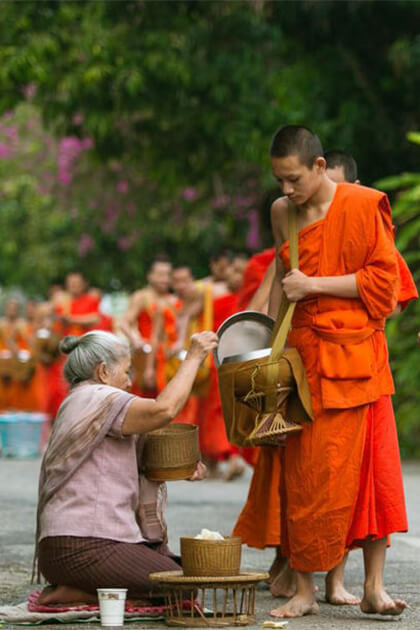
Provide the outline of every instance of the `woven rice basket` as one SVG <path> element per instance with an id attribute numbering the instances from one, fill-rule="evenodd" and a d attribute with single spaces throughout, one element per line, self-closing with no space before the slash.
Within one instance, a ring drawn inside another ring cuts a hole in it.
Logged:
<path id="1" fill-rule="evenodd" d="M 143 455 L 143 459 L 146 475 L 149 479 L 158 481 L 181 480 L 190 478 L 195 470 L 200 457 L 198 433 L 198 427 L 194 425 L 176 423 L 162 429 L 151 432 L 147 435 Z"/>
<path id="2" fill-rule="evenodd" d="M 225 577 L 238 575 L 240 571 L 241 553 L 241 538 L 237 537 L 229 537 L 222 540 L 204 540 L 186 537 L 181 537 L 180 541 L 182 568 L 185 576 L 202 577 L 208 576 L 217 577 L 221 576 Z"/>

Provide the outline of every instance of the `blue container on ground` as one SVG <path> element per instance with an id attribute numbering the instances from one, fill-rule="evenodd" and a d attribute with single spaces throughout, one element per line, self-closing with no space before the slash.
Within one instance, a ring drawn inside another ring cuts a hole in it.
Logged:
<path id="1" fill-rule="evenodd" d="M 3 456 L 23 458 L 30 457 L 34 457 L 39 456 L 42 427 L 48 416 L 41 413 L 8 412 L 0 414 L 0 431 L 1 451 Z"/>

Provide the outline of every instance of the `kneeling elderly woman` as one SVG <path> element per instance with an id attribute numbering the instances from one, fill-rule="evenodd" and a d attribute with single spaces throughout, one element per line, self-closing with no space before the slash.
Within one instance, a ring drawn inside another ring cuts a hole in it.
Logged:
<path id="1" fill-rule="evenodd" d="M 130 352 L 127 344 L 115 335 L 101 331 L 92 331 L 80 337 L 65 337 L 61 343 L 61 351 L 69 356 L 63 371 L 72 389 L 61 406 L 41 465 L 37 526 L 37 545 L 38 569 L 51 585 L 43 590 L 39 603 L 95 602 L 97 587 L 115 587 L 128 588 L 128 598 L 151 601 L 155 594 L 148 575 L 155 571 L 179 570 L 179 566 L 168 550 L 163 510 L 165 495 L 163 484 L 147 480 L 141 473 L 141 455 L 145 433 L 170 424 L 186 402 L 201 362 L 218 343 L 214 332 L 203 332 L 193 336 L 190 349 L 178 372 L 156 400 L 140 398 L 130 393 Z M 200 462 L 192 480 L 203 478 L 206 469 Z"/>

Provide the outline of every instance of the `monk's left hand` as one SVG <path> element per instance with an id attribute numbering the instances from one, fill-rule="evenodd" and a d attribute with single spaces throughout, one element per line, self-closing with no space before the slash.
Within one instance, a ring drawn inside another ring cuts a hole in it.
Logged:
<path id="1" fill-rule="evenodd" d="M 282 288 L 288 300 L 292 302 L 296 302 L 304 298 L 312 292 L 312 278 L 306 275 L 296 268 L 287 273 L 282 281 Z"/>
<path id="2" fill-rule="evenodd" d="M 196 470 L 195 471 L 193 475 L 189 479 L 189 481 L 200 481 L 206 478 L 207 476 L 207 468 L 203 462 L 199 461 L 198 461 Z"/>

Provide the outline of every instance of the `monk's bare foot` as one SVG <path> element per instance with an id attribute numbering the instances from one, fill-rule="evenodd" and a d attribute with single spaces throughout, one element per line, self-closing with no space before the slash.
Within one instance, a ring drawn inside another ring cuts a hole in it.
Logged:
<path id="1" fill-rule="evenodd" d="M 271 594 L 275 597 L 280 597 L 289 598 L 294 596 L 296 592 L 296 574 L 294 570 L 289 568 L 287 565 L 278 575 L 274 577 L 270 585 L 270 590 Z"/>
<path id="2" fill-rule="evenodd" d="M 384 588 L 376 590 L 371 590 L 365 589 L 365 593 L 360 606 L 361 611 L 367 614 L 371 614 L 390 615 L 397 616 L 401 614 L 407 606 L 407 603 L 403 600 L 393 600 L 387 593 Z"/>
<path id="3" fill-rule="evenodd" d="M 287 561 L 287 558 L 281 555 L 280 548 L 276 548 L 276 554 L 272 564 L 268 572 L 269 574 L 268 583 L 270 584 L 281 572 L 284 568 Z"/>
<path id="4" fill-rule="evenodd" d="M 39 596 L 38 603 L 43 605 L 66 604 L 78 605 L 79 604 L 97 604 L 97 597 L 80 589 L 66 586 L 46 586 Z"/>
<path id="5" fill-rule="evenodd" d="M 330 571 L 327 575 L 325 580 L 326 594 L 326 602 L 335 605 L 359 605 L 361 602 L 360 598 L 348 592 L 344 586 L 343 578 L 333 571 Z"/>
<path id="6" fill-rule="evenodd" d="M 358 605 L 361 603 L 361 599 L 351 593 L 345 589 L 344 585 L 335 585 L 330 588 L 326 587 L 326 602 L 333 605 Z"/>
<path id="7" fill-rule="evenodd" d="M 228 461 L 228 465 L 226 470 L 223 476 L 224 481 L 232 481 L 239 477 L 243 475 L 245 471 L 245 467 L 242 462 L 241 458 L 237 456 L 231 456 Z"/>
<path id="8" fill-rule="evenodd" d="M 270 615 L 277 618 L 295 618 L 307 615 L 319 613 L 319 607 L 315 600 L 314 594 L 310 595 L 297 594 L 290 599 L 287 603 L 280 607 L 271 611 Z"/>

